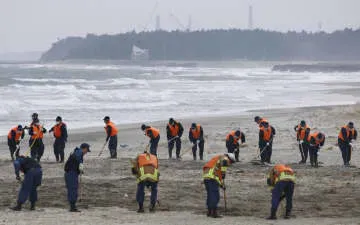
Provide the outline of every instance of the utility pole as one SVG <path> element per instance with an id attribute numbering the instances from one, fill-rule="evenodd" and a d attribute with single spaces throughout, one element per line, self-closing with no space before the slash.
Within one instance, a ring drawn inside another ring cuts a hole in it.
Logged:
<path id="1" fill-rule="evenodd" d="M 249 6 L 248 19 L 248 29 L 251 30 L 253 29 L 253 9 L 251 5 Z"/>

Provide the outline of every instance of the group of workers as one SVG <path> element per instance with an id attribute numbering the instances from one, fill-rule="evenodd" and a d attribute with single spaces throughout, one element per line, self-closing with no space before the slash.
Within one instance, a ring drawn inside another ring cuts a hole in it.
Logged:
<path id="1" fill-rule="evenodd" d="M 11 156 L 14 163 L 16 179 L 21 181 L 20 170 L 25 175 L 20 189 L 16 206 L 12 207 L 13 210 L 21 210 L 23 204 L 29 198 L 31 205 L 30 209 L 34 211 L 37 198 L 37 188 L 42 182 L 42 170 L 39 162 L 44 151 L 44 146 L 42 139 L 46 129 L 39 124 L 38 114 L 34 113 L 32 117 L 32 122 L 29 127 L 23 127 L 19 125 L 11 129 L 8 135 L 8 143 Z M 220 198 L 219 188 L 226 190 L 225 179 L 227 168 L 239 160 L 240 145 L 246 141 L 244 133 L 239 129 L 227 133 L 226 142 L 227 153 L 216 155 L 203 166 L 203 180 L 207 193 L 206 205 L 208 210 L 207 216 L 215 218 L 220 217 L 217 209 Z M 150 150 L 140 154 L 132 162 L 132 172 L 136 177 L 138 182 L 136 197 L 139 206 L 138 213 L 144 213 L 144 205 L 145 187 L 151 188 L 151 197 L 150 212 L 154 212 L 156 207 L 159 176 L 159 165 L 157 155 L 157 149 L 160 138 L 160 131 L 153 127 L 143 124 L 141 128 L 145 135 L 150 138 L 149 146 Z M 270 215 L 267 219 L 276 219 L 276 212 L 280 201 L 286 198 L 286 213 L 284 218 L 289 219 L 291 215 L 292 203 L 295 181 L 295 173 L 288 165 L 278 164 L 272 167 L 268 175 L 267 183 L 272 189 L 272 197 Z M 90 144 L 84 143 L 72 151 L 65 164 L 65 179 L 67 194 L 71 212 L 78 212 L 76 205 L 78 197 L 79 177 L 83 172 L 83 156 L 90 151 Z M 312 132 L 306 121 L 302 121 L 294 127 L 301 155 L 301 164 L 306 163 L 309 154 L 312 167 L 318 167 L 318 152 L 325 142 L 325 135 L 320 132 Z M 272 145 L 276 132 L 266 119 L 256 116 L 254 120 L 259 125 L 259 156 L 263 164 L 271 163 Z M 352 143 L 358 137 L 353 122 L 349 123 L 341 128 L 338 138 L 338 144 L 342 154 L 344 165 L 348 167 L 351 159 Z M 54 147 L 54 153 L 57 162 L 64 163 L 64 151 L 67 138 L 67 131 L 66 124 L 62 122 L 62 118 L 58 116 L 55 125 L 48 131 L 53 133 L 55 138 Z M 184 129 L 180 122 L 170 118 L 166 128 L 167 134 L 169 159 L 172 159 L 172 149 L 176 146 L 176 158 L 180 160 L 181 140 Z M 192 123 L 189 132 L 189 139 L 192 144 L 193 159 L 197 160 L 197 150 L 199 147 L 199 158 L 203 161 L 204 145 L 204 131 L 200 124 Z M 104 119 L 106 138 L 111 158 L 117 158 L 117 137 L 118 129 L 107 115 Z M 30 157 L 19 154 L 19 141 L 24 138 L 24 129 L 29 129 L 30 139 L 29 143 Z"/>

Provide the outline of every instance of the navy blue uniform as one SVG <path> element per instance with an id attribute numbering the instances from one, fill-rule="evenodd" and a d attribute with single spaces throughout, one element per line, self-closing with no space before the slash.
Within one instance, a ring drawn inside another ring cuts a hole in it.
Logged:
<path id="1" fill-rule="evenodd" d="M 36 139 L 30 138 L 29 143 L 30 148 L 31 146 L 31 153 L 30 151 L 31 157 L 31 158 L 36 159 L 39 161 L 43 155 L 45 146 L 44 148 L 44 146 L 42 138 L 38 138 Z M 34 131 L 32 125 L 31 126 L 29 129 L 29 135 L 32 136 L 34 135 Z M 44 128 L 42 128 L 42 132 L 45 133 L 46 133 L 46 129 Z"/>
<path id="2" fill-rule="evenodd" d="M 80 148 L 76 148 L 72 154 L 69 157 L 65 165 L 65 180 L 67 191 L 67 197 L 69 202 L 71 206 L 75 208 L 75 205 L 77 201 L 78 197 L 78 189 L 79 185 L 78 180 L 80 172 L 79 167 L 79 165 L 83 163 L 83 153 L 81 149 Z"/>
<path id="3" fill-rule="evenodd" d="M 33 206 L 38 199 L 37 192 L 37 187 L 41 185 L 42 177 L 42 171 L 41 167 L 38 162 L 37 163 L 34 159 L 27 157 L 18 157 L 14 162 L 15 173 L 18 178 L 20 174 L 20 170 L 21 171 L 25 174 L 22 184 L 18 197 L 18 204 L 22 204 L 25 203 L 28 197 Z"/>
<path id="4" fill-rule="evenodd" d="M 54 150 L 54 154 L 57 162 L 58 161 L 63 162 L 64 160 L 64 155 L 65 145 L 67 141 L 68 136 L 66 124 L 62 123 L 60 124 L 62 125 L 56 125 L 50 129 L 49 133 L 57 129 L 54 127 L 56 126 L 60 126 L 60 132 L 58 133 L 59 132 L 54 133 L 55 140 L 53 146 Z"/>
<path id="5" fill-rule="evenodd" d="M 350 165 L 351 158 L 352 148 L 351 144 L 352 140 L 356 140 L 357 138 L 357 132 L 354 128 L 354 131 L 348 133 L 346 127 L 342 127 L 338 138 L 338 145 L 341 151 L 344 165 Z"/>

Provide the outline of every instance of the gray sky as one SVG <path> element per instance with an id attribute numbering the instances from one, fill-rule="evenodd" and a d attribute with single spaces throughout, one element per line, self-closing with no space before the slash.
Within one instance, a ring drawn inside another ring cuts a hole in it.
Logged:
<path id="1" fill-rule="evenodd" d="M 254 27 L 280 31 L 293 30 L 307 30 L 316 31 L 320 21 L 324 31 L 331 31 L 347 27 L 360 28 L 360 0 L 0 0 L 0 52 L 16 52 L 48 49 L 57 39 L 69 36 L 83 36 L 89 33 L 101 34 L 125 32 L 134 29 L 140 31 L 148 24 L 148 29 L 154 29 L 156 15 L 160 15 L 162 29 L 173 29 L 180 28 L 175 19 L 169 16 L 172 12 L 182 23 L 187 26 L 189 14 L 192 16 L 192 29 L 229 28 L 247 28 L 248 20 L 248 6 L 253 5 L 253 19 Z"/>

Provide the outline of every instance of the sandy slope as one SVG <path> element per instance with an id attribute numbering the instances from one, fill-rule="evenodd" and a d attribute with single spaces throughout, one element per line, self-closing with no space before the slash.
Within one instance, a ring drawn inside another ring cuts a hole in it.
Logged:
<path id="1" fill-rule="evenodd" d="M 359 224 L 360 218 L 360 170 L 356 168 L 342 168 L 339 150 L 335 145 L 339 128 L 350 119 L 359 124 L 360 106 L 337 106 L 265 111 L 260 113 L 252 112 L 247 115 L 238 117 L 204 118 L 198 120 L 203 126 L 207 137 L 206 158 L 224 151 L 224 138 L 228 130 L 241 126 L 247 136 L 248 146 L 241 150 L 241 163 L 236 164 L 230 169 L 227 178 L 228 211 L 226 217 L 214 223 L 243 224 L 271 224 L 262 220 L 269 212 L 270 194 L 265 184 L 265 173 L 268 168 L 249 164 L 256 154 L 257 128 L 252 118 L 256 114 L 267 116 L 278 132 L 274 145 L 273 161 L 291 163 L 297 172 L 298 182 L 294 199 L 294 213 L 296 217 L 290 223 L 295 224 Z M 134 212 L 137 207 L 135 200 L 136 183 L 129 170 L 129 159 L 143 150 L 148 140 L 142 135 L 138 124 L 120 127 L 120 143 L 127 146 L 119 149 L 121 159 L 109 160 L 107 151 L 99 159 L 97 155 L 104 140 L 103 129 L 91 129 L 86 133 L 71 131 L 67 152 L 84 140 L 93 144 L 93 152 L 85 158 L 86 173 L 82 180 L 82 200 L 78 205 L 84 211 L 79 215 L 68 214 L 64 184 L 62 165 L 51 163 L 55 159 L 51 153 L 51 139 L 46 139 L 46 151 L 43 164 L 44 176 L 43 184 L 39 189 L 39 206 L 36 212 L 25 211 L 20 213 L 11 212 L 6 208 L 14 203 L 18 186 L 15 180 L 12 166 L 7 159 L 8 153 L 5 142 L 1 145 L 0 178 L 0 224 L 28 224 L 28 219 L 39 224 L 100 224 L 206 224 L 215 222 L 205 217 L 205 192 L 201 183 L 201 168 L 204 162 L 192 162 L 190 151 L 184 154 L 183 161 L 167 160 L 165 136 L 165 122 L 156 122 L 154 126 L 161 126 L 162 138 L 160 149 L 160 162 L 161 180 L 159 190 L 160 205 L 156 214 L 139 215 Z M 320 161 L 324 162 L 323 167 L 316 169 L 296 164 L 300 158 L 294 139 L 293 126 L 303 118 L 310 122 L 311 126 L 326 133 L 328 137 L 326 144 L 320 156 Z M 360 157 L 355 150 L 352 162 L 355 166 L 360 166 Z M 190 144 L 184 140 L 183 152 L 190 150 Z M 182 119 L 187 131 L 192 121 Z M 287 224 L 287 221 L 281 220 L 277 224 Z M 223 200 L 219 206 L 223 210 Z"/>

